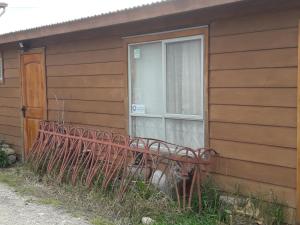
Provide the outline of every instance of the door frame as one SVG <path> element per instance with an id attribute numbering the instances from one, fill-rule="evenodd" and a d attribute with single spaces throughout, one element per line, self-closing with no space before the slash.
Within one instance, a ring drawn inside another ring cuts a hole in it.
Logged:
<path id="1" fill-rule="evenodd" d="M 47 89 L 47 85 L 46 66 L 46 52 L 45 47 L 41 47 L 37 48 L 33 48 L 25 51 L 23 50 L 19 51 L 19 61 L 20 67 L 19 65 L 20 71 L 20 93 L 21 97 L 20 106 L 21 126 L 22 142 L 23 147 L 22 154 L 22 161 L 26 160 L 25 159 L 25 138 L 26 140 L 25 133 L 25 127 L 24 122 L 25 124 L 24 118 L 21 112 L 21 108 L 24 104 L 24 100 L 23 73 L 23 69 L 22 56 L 25 55 L 36 54 L 34 53 L 42 54 L 42 72 L 44 77 L 45 77 L 44 81 L 45 89 L 45 97 L 44 101 L 45 103 L 44 107 L 45 109 L 43 117 L 44 121 L 48 119 L 48 103 L 47 98 L 48 100 Z"/>
<path id="2" fill-rule="evenodd" d="M 205 51 L 203 53 L 204 57 L 203 61 L 204 61 L 203 67 L 204 67 L 203 73 L 204 88 L 203 92 L 204 106 L 204 140 L 204 144 L 207 149 L 210 145 L 209 130 L 209 96 L 208 92 L 209 86 L 209 69 L 208 71 L 209 59 L 208 55 L 209 53 L 209 30 L 208 26 L 200 26 L 198 27 L 193 27 L 167 31 L 137 35 L 133 36 L 123 37 L 123 41 L 124 65 L 124 86 L 125 84 L 124 93 L 124 101 L 125 131 L 128 136 L 129 132 L 129 87 L 128 78 L 129 80 L 128 61 L 128 46 L 131 44 L 152 42 L 160 40 L 179 38 L 201 35 L 199 36 L 203 36 L 204 42 L 203 46 Z"/>

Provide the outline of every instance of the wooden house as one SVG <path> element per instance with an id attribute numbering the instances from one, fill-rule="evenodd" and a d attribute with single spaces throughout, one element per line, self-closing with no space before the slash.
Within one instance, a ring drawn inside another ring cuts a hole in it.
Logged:
<path id="1" fill-rule="evenodd" d="M 300 154 L 300 135 L 299 111 L 300 97 L 298 75 L 298 57 L 300 0 L 173 0 L 77 20 L 0 35 L 1 66 L 0 83 L 0 139 L 12 144 L 18 151 L 20 158 L 27 155 L 35 138 L 40 120 L 59 120 L 78 125 L 112 130 L 130 135 L 157 138 L 178 144 L 193 147 L 211 147 L 219 153 L 221 158 L 214 175 L 215 179 L 225 190 L 233 191 L 238 183 L 243 193 L 268 193 L 272 190 L 286 206 L 289 222 L 300 221 Z"/>

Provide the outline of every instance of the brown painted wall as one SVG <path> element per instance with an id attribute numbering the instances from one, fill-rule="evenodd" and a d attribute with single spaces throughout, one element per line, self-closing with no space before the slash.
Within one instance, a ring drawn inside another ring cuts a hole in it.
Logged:
<path id="1" fill-rule="evenodd" d="M 296 208 L 296 100 L 298 29 L 298 20 L 300 16 L 300 10 L 295 10 L 276 13 L 264 14 L 213 22 L 210 31 L 210 139 L 211 147 L 216 149 L 223 156 L 218 167 L 216 178 L 220 183 L 224 183 L 227 188 L 232 190 L 235 184 L 239 183 L 244 191 L 267 193 L 272 189 L 284 202 L 292 208 Z"/>
<path id="2" fill-rule="evenodd" d="M 47 46 L 46 57 L 48 93 L 49 119 L 54 120 L 62 117 L 62 111 L 64 111 L 64 121 L 83 125 L 89 125 L 96 126 L 100 128 L 112 129 L 124 133 L 125 129 L 124 110 L 124 88 L 123 65 L 123 56 L 122 41 L 120 37 L 116 38 L 102 38 L 100 37 L 96 39 L 85 41 L 56 44 Z"/>
<path id="3" fill-rule="evenodd" d="M 298 20 L 300 16 L 300 8 L 287 11 L 259 14 L 210 22 L 209 89 L 210 145 L 220 153 L 221 159 L 217 166 L 215 178 L 226 190 L 233 191 L 238 183 L 242 192 L 269 193 L 272 189 L 288 207 L 296 208 L 296 101 Z M 64 121 L 87 126 L 109 129 L 124 133 L 126 129 L 125 88 L 123 43 L 121 37 L 131 34 L 143 34 L 161 30 L 162 24 L 166 30 L 183 27 L 182 20 L 176 26 L 173 19 L 171 23 L 152 22 L 145 32 L 145 26 L 129 25 L 130 29 L 112 29 L 114 36 L 106 37 L 101 32 L 89 33 L 90 37 L 84 35 L 52 40 L 37 40 L 36 46 L 46 46 L 46 59 L 49 119 L 54 120 L 63 117 Z M 0 137 L 21 147 L 21 125 L 18 108 L 20 104 L 18 65 L 18 54 L 9 50 L 4 52 L 5 68 L 5 84 L 0 86 Z M 202 25 L 197 19 L 197 15 L 193 15 L 194 20 L 184 21 L 189 26 Z"/>
<path id="4" fill-rule="evenodd" d="M 21 102 L 20 93 L 20 87 L 19 64 L 19 56 L 17 51 L 6 48 L 2 51 L 4 63 L 4 83 L 0 83 L 0 140 L 3 140 L 13 145 L 13 147 L 17 149 L 18 153 L 21 154 L 22 144 L 22 130 L 21 115 L 19 110 Z"/>

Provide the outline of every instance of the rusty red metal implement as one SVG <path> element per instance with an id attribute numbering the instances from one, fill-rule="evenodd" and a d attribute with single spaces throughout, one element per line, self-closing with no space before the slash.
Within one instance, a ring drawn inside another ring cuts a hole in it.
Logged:
<path id="1" fill-rule="evenodd" d="M 123 135 L 105 131 L 101 131 L 67 125 L 56 122 L 41 121 L 40 126 L 39 133 L 28 159 L 34 170 L 50 174 L 57 178 L 57 182 L 71 181 L 74 185 L 79 182 L 85 185 L 90 186 L 96 185 L 97 187 L 115 192 L 118 198 L 122 199 L 131 186 L 138 180 L 142 180 L 145 184 L 152 185 L 174 196 L 178 202 L 178 207 L 183 208 L 187 208 L 191 207 L 192 198 L 196 197 L 199 202 L 199 207 L 201 207 L 201 181 L 208 171 L 215 158 L 216 152 L 211 149 L 193 149 L 176 145 L 159 140 L 133 137 Z"/>

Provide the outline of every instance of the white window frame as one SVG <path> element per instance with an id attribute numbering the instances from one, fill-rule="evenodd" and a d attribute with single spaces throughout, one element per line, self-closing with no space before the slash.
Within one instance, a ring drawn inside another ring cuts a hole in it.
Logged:
<path id="1" fill-rule="evenodd" d="M 166 119 L 185 120 L 199 121 L 203 123 L 203 137 L 202 137 L 204 145 L 205 145 L 205 112 L 204 108 L 205 106 L 205 79 L 204 75 L 205 67 L 204 61 L 205 53 L 205 34 L 189 36 L 184 37 L 167 39 L 163 39 L 152 41 L 133 43 L 128 44 L 128 89 L 128 118 L 129 116 L 128 123 L 128 127 L 129 135 L 132 135 L 132 117 L 157 118 L 161 118 L 162 120 L 163 135 L 163 139 L 166 140 Z M 202 80 L 201 84 L 202 96 L 202 103 L 201 116 L 196 115 L 192 115 L 174 114 L 167 113 L 166 94 L 166 72 L 167 74 L 166 67 L 166 49 L 167 43 L 173 43 L 186 41 L 190 41 L 193 40 L 201 40 L 201 61 L 200 63 L 201 67 L 201 71 L 200 75 Z M 163 81 L 162 85 L 163 99 L 163 115 L 148 114 L 138 113 L 132 113 L 132 99 L 131 70 L 130 66 L 131 64 L 130 47 L 143 44 L 149 44 L 151 43 L 161 43 L 162 47 L 162 71 Z"/>

